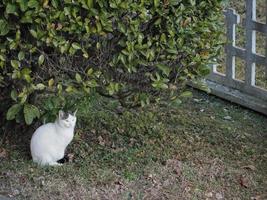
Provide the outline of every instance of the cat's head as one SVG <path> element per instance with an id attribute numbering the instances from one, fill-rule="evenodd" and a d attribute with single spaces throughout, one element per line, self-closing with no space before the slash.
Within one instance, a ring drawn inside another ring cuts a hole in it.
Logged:
<path id="1" fill-rule="evenodd" d="M 76 114 L 77 110 L 73 113 L 69 112 L 65 112 L 61 110 L 60 109 L 58 116 L 58 123 L 59 123 L 61 127 L 69 128 L 73 127 L 74 129 L 76 122 Z"/>

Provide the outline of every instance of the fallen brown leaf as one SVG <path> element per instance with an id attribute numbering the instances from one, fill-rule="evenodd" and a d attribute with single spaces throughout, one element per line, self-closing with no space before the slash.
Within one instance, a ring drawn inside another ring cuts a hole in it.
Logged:
<path id="1" fill-rule="evenodd" d="M 115 184 L 118 185 L 123 185 L 123 183 L 122 182 L 118 180 L 119 181 L 115 181 Z"/>
<path id="2" fill-rule="evenodd" d="M 243 187 L 248 188 L 249 186 L 249 181 L 247 177 L 246 179 L 246 177 L 242 175 L 243 176 L 240 176 L 239 180 L 239 184 Z"/>
<path id="3" fill-rule="evenodd" d="M 90 131 L 94 134 L 96 134 L 96 130 L 94 129 L 93 129 Z"/>
<path id="4" fill-rule="evenodd" d="M 61 23 L 58 23 L 57 26 L 56 30 L 61 30 L 63 27 Z"/>
<path id="5" fill-rule="evenodd" d="M 1 148 L 0 149 L 0 158 L 5 159 L 7 158 L 8 154 L 6 150 L 7 149 Z"/>
<path id="6" fill-rule="evenodd" d="M 182 165 L 181 161 L 174 159 L 168 159 L 166 162 L 166 166 L 172 168 L 173 172 L 179 176 L 181 175 L 181 163 Z"/>
<path id="7" fill-rule="evenodd" d="M 254 197 L 251 197 L 251 200 L 261 200 L 261 196 L 259 195 L 258 195 Z"/>
<path id="8" fill-rule="evenodd" d="M 121 128 L 117 127 L 118 132 L 121 134 L 125 132 L 125 130 Z"/>
<path id="9" fill-rule="evenodd" d="M 99 136 L 98 139 L 98 141 L 101 146 L 105 146 L 105 141 L 102 136 Z"/>
<path id="10" fill-rule="evenodd" d="M 66 156 L 68 156 L 68 162 L 72 163 L 74 159 L 74 154 L 70 153 Z"/>

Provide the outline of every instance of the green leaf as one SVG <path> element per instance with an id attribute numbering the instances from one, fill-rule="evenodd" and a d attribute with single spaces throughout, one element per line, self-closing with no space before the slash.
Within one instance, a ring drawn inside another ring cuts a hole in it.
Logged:
<path id="1" fill-rule="evenodd" d="M 119 22 L 118 25 L 118 29 L 121 31 L 119 32 L 126 33 L 126 28 L 124 24 Z"/>
<path id="2" fill-rule="evenodd" d="M 193 6 L 197 5 L 196 4 L 196 0 L 190 0 L 190 4 Z"/>
<path id="3" fill-rule="evenodd" d="M 23 76 L 25 80 L 29 83 L 32 82 L 31 76 L 28 74 L 24 74 Z"/>
<path id="4" fill-rule="evenodd" d="M 158 81 L 157 81 L 153 83 L 152 82 L 152 86 L 158 89 L 168 89 L 168 85 L 162 82 Z"/>
<path id="5" fill-rule="evenodd" d="M 9 27 L 7 21 L 1 19 L 0 22 L 0 36 L 2 36 L 6 35 L 9 31 Z"/>
<path id="6" fill-rule="evenodd" d="M 48 8 L 48 4 L 50 0 L 43 0 L 42 2 L 42 6 L 45 8 Z"/>
<path id="7" fill-rule="evenodd" d="M 52 87 L 54 83 L 54 79 L 50 79 L 48 82 L 48 86 L 51 87 Z"/>
<path id="8" fill-rule="evenodd" d="M 202 90 L 208 93 L 211 93 L 211 90 L 207 84 L 202 84 L 199 86 L 200 90 Z"/>
<path id="9" fill-rule="evenodd" d="M 58 8 L 58 0 L 52 0 L 52 5 L 54 8 Z"/>
<path id="10" fill-rule="evenodd" d="M 18 54 L 18 57 L 19 61 L 23 60 L 25 57 L 25 53 L 22 51 L 21 50 Z"/>
<path id="11" fill-rule="evenodd" d="M 171 54 L 178 54 L 178 51 L 175 49 L 166 49 L 167 52 Z"/>
<path id="12" fill-rule="evenodd" d="M 87 0 L 87 4 L 88 8 L 93 8 L 93 0 Z"/>
<path id="13" fill-rule="evenodd" d="M 168 85 L 164 83 L 160 83 L 160 88 L 163 89 L 168 89 Z"/>
<path id="14" fill-rule="evenodd" d="M 25 103 L 28 97 L 28 95 L 24 93 L 23 93 L 21 97 L 20 103 L 23 104 Z"/>
<path id="15" fill-rule="evenodd" d="M 93 80 L 86 82 L 87 85 L 92 88 L 99 86 L 97 82 L 95 81 L 97 80 Z"/>
<path id="16" fill-rule="evenodd" d="M 24 68 L 21 70 L 21 74 L 25 80 L 29 83 L 32 82 L 32 79 L 30 75 L 31 71 L 31 69 L 29 68 Z"/>
<path id="17" fill-rule="evenodd" d="M 28 7 L 33 8 L 37 8 L 39 6 L 39 2 L 36 0 L 30 0 L 28 3 Z"/>
<path id="18" fill-rule="evenodd" d="M 184 98 L 188 98 L 192 97 L 192 92 L 188 91 L 186 91 L 182 93 L 181 92 L 180 97 Z"/>
<path id="19" fill-rule="evenodd" d="M 35 30 L 31 29 L 30 31 L 31 35 L 35 38 L 37 38 L 37 32 Z"/>
<path id="20" fill-rule="evenodd" d="M 17 6 L 14 4 L 8 3 L 6 7 L 6 13 L 8 14 L 12 14 L 17 15 Z"/>
<path id="21" fill-rule="evenodd" d="M 11 92 L 11 98 L 15 101 L 17 101 L 17 97 L 18 97 L 17 91 L 13 89 Z"/>
<path id="22" fill-rule="evenodd" d="M 100 46 L 100 42 L 97 42 L 96 46 L 98 50 L 99 48 L 100 50 L 101 44 Z"/>
<path id="23" fill-rule="evenodd" d="M 69 93 L 70 93 L 74 91 L 74 90 L 73 86 L 69 86 L 64 90 Z"/>
<path id="24" fill-rule="evenodd" d="M 88 58 L 89 58 L 89 56 L 87 52 L 85 51 L 83 51 L 83 57 Z"/>
<path id="25" fill-rule="evenodd" d="M 15 104 L 9 108 L 7 113 L 6 118 L 7 120 L 11 120 L 15 119 L 16 116 L 20 111 L 22 107 L 21 104 Z"/>
<path id="26" fill-rule="evenodd" d="M 98 22 L 96 23 L 97 31 L 100 33 L 102 30 L 102 26 L 100 22 Z"/>
<path id="27" fill-rule="evenodd" d="M 5 55 L 1 55 L 0 53 L 0 60 L 2 61 L 6 61 Z"/>
<path id="28" fill-rule="evenodd" d="M 169 0 L 170 5 L 178 5 L 181 1 L 182 0 Z"/>
<path id="29" fill-rule="evenodd" d="M 57 87 L 59 93 L 61 93 L 63 89 L 62 85 L 60 84 L 58 84 Z"/>
<path id="30" fill-rule="evenodd" d="M 24 12 L 27 10 L 28 6 L 28 1 L 26 0 L 20 0 L 18 1 L 20 8 L 20 10 Z"/>
<path id="31" fill-rule="evenodd" d="M 72 47 L 77 50 L 80 49 L 81 49 L 81 47 L 78 43 L 74 42 L 73 44 L 72 42 Z"/>
<path id="32" fill-rule="evenodd" d="M 18 69 L 20 66 L 20 62 L 16 60 L 11 60 L 11 66 L 16 69 Z"/>
<path id="33" fill-rule="evenodd" d="M 40 117 L 40 113 L 37 107 L 33 105 L 29 104 L 25 104 L 24 107 L 24 111 L 23 109 L 25 121 L 27 125 L 30 125 L 33 121 L 35 118 L 39 118 Z"/>
<path id="34" fill-rule="evenodd" d="M 170 67 L 166 65 L 160 64 L 156 64 L 156 68 L 157 66 L 166 76 L 170 76 L 169 75 L 171 71 Z"/>
<path id="35" fill-rule="evenodd" d="M 87 71 L 87 75 L 89 76 L 93 74 L 93 68 L 89 68 Z"/>
<path id="36" fill-rule="evenodd" d="M 211 71 L 209 67 L 205 66 L 201 67 L 201 68 L 199 72 L 200 72 L 200 75 L 205 76 L 209 75 Z"/>
<path id="37" fill-rule="evenodd" d="M 183 102 L 179 99 L 174 99 L 176 100 L 172 100 L 170 104 L 172 106 L 178 108 L 182 103 Z"/>
<path id="38" fill-rule="evenodd" d="M 159 6 L 160 2 L 160 0 L 154 0 L 154 6 L 157 7 Z"/>
<path id="39" fill-rule="evenodd" d="M 38 60 L 38 64 L 39 66 L 43 64 L 44 60 L 44 55 L 43 54 L 39 56 Z"/>
<path id="40" fill-rule="evenodd" d="M 46 86 L 44 84 L 40 83 L 39 82 L 36 86 L 36 89 L 41 90 L 45 89 Z"/>
<path id="41" fill-rule="evenodd" d="M 82 78 L 81 78 L 80 74 L 76 73 L 75 77 L 77 82 L 79 83 L 82 82 Z"/>

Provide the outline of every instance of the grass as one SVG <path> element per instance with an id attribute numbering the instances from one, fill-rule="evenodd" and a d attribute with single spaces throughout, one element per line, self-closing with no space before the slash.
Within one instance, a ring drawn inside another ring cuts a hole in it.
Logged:
<path id="1" fill-rule="evenodd" d="M 117 102 L 94 96 L 81 99 L 78 103 L 79 107 L 78 122 L 74 139 L 69 147 L 67 152 L 75 155 L 73 161 L 65 164 L 61 167 L 49 167 L 41 168 L 32 163 L 29 156 L 29 139 L 32 132 L 17 134 L 12 137 L 8 137 L 2 147 L 6 152 L 5 156 L 0 157 L 0 195 L 9 196 L 18 199 L 170 199 L 249 199 L 267 199 L 267 190 L 267 156 L 266 152 L 267 124 L 266 117 L 216 98 L 199 92 L 194 92 L 194 97 L 177 109 L 166 105 L 156 105 L 134 110 L 125 111 L 120 115 L 116 114 Z"/>

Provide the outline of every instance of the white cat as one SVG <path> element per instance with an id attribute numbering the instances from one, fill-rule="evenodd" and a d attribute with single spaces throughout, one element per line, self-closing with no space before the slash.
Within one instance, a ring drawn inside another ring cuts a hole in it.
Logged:
<path id="1" fill-rule="evenodd" d="M 32 158 L 34 162 L 38 163 L 40 165 L 62 165 L 56 162 L 64 157 L 65 150 L 68 144 L 72 141 L 74 134 L 74 130 L 76 122 L 76 110 L 73 114 L 67 113 L 62 112 L 64 111 L 59 111 L 57 120 L 53 123 L 48 123 L 41 126 L 35 131 L 31 139 L 31 143 L 30 145 Z"/>

